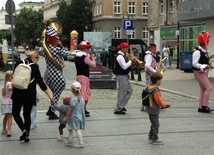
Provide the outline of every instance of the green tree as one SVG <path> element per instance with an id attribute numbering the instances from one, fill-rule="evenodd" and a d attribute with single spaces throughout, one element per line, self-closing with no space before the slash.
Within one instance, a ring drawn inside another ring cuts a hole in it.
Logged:
<path id="1" fill-rule="evenodd" d="M 1 29 L 3 30 L 0 30 L 0 43 L 1 41 L 1 40 L 6 38 L 9 42 L 11 38 L 11 34 L 10 30 L 5 29 Z"/>
<path id="2" fill-rule="evenodd" d="M 92 9 L 92 3 L 88 0 L 81 0 L 81 2 L 78 0 L 73 0 L 66 4 L 67 3 L 63 0 L 60 4 L 57 13 L 57 20 L 62 24 L 63 30 L 63 35 L 66 36 L 66 37 L 69 43 L 70 33 L 72 30 L 76 30 L 79 34 L 78 38 L 78 42 L 82 41 L 83 39 L 83 32 L 86 31 L 90 31 L 92 27 L 92 12 L 91 7 Z"/>
<path id="3" fill-rule="evenodd" d="M 43 23 L 43 11 L 41 10 L 37 11 L 33 10 L 30 8 L 24 8 L 19 12 L 21 13 L 16 16 L 16 21 L 14 31 L 14 33 L 16 37 L 16 45 L 31 45 L 31 47 L 33 47 L 38 44 L 38 39 L 40 39 L 41 35 L 42 32 L 44 28 Z"/>

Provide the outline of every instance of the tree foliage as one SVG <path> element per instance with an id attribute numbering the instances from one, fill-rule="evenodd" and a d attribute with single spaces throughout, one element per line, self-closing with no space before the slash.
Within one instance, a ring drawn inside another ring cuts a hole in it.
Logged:
<path id="1" fill-rule="evenodd" d="M 11 34 L 10 30 L 5 29 L 1 29 L 3 30 L 0 30 L 0 40 L 5 39 L 6 38 L 9 42 L 11 39 Z"/>
<path id="2" fill-rule="evenodd" d="M 82 41 L 83 39 L 83 32 L 86 31 L 90 31 L 92 27 L 92 12 L 91 7 L 92 9 L 92 3 L 88 0 L 80 0 L 82 1 L 76 0 L 72 0 L 68 3 L 67 4 L 64 0 L 60 2 L 59 8 L 57 12 L 57 20 L 62 24 L 63 30 L 63 35 L 66 36 L 69 45 L 69 40 L 71 31 L 76 30 L 79 34 L 78 38 L 78 42 Z"/>
<path id="3" fill-rule="evenodd" d="M 37 44 L 37 40 L 41 37 L 41 34 L 44 28 L 43 23 L 43 11 L 41 10 L 37 11 L 33 10 L 30 8 L 22 8 L 20 12 L 16 17 L 16 21 L 14 31 L 14 35 L 16 36 L 16 40 L 15 44 L 20 45 L 31 45 L 35 46 Z"/>

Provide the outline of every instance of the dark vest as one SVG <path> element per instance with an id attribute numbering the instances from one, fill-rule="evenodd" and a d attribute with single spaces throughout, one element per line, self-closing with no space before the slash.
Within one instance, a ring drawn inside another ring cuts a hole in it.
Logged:
<path id="1" fill-rule="evenodd" d="M 203 64 L 209 64 L 209 58 L 208 54 L 203 52 L 201 49 L 196 49 L 200 51 L 200 57 L 198 63 Z M 194 70 L 200 70 L 200 69 L 193 67 L 191 68 Z"/>
<path id="2" fill-rule="evenodd" d="M 113 71 L 114 74 L 119 75 L 126 75 L 130 72 L 131 68 L 131 66 L 129 67 L 125 70 L 124 71 L 120 65 L 119 64 L 117 60 L 116 63 L 115 67 Z M 124 56 L 125 61 L 128 62 L 128 61 Z M 122 54 L 117 54 L 117 56 L 120 55 Z"/>
<path id="3" fill-rule="evenodd" d="M 89 65 L 85 64 L 84 60 L 86 56 L 82 56 L 80 57 L 75 57 L 75 64 L 77 72 L 77 75 L 83 75 L 89 77 Z"/>

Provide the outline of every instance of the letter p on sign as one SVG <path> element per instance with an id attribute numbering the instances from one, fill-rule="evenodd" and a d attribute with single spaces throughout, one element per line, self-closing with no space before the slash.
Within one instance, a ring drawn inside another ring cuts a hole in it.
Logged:
<path id="1" fill-rule="evenodd" d="M 126 30 L 133 30 L 133 20 L 123 20 L 123 29 Z"/>

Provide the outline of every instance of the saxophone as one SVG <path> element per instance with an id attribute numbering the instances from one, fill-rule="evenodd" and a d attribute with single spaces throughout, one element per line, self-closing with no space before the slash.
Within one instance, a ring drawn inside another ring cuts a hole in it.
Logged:
<path id="1" fill-rule="evenodd" d="M 157 71 L 161 73 L 162 75 L 164 71 L 164 70 L 162 66 L 162 56 L 161 55 L 157 55 L 160 57 L 157 68 Z"/>
<path id="2" fill-rule="evenodd" d="M 44 50 L 49 58 L 58 69 L 62 70 L 66 65 L 65 65 L 63 57 L 60 57 L 60 59 L 59 64 L 52 55 L 50 51 L 49 50 L 48 45 L 47 47 L 47 42 L 46 29 L 44 29 L 42 33 L 42 34 L 41 38 L 44 49 Z M 62 27 L 60 23 L 56 21 L 51 21 L 49 25 L 49 26 L 54 28 L 58 33 L 59 34 L 63 33 L 62 32 Z M 58 44 L 61 46 L 62 46 L 62 44 Z"/>

